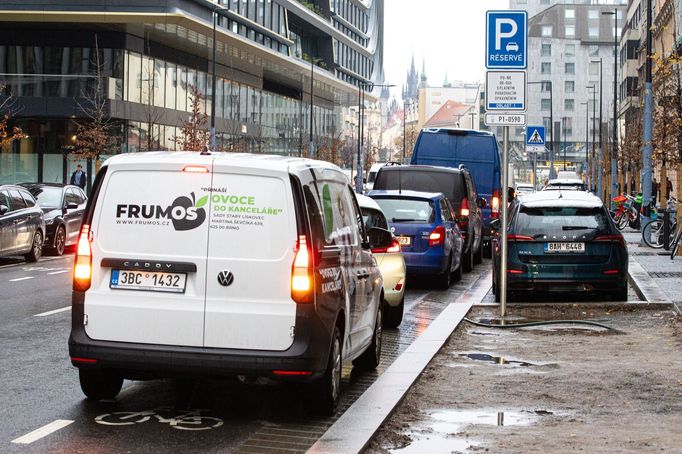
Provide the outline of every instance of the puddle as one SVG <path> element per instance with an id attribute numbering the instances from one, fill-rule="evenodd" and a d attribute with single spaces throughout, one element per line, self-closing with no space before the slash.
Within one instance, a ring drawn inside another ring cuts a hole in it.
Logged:
<path id="1" fill-rule="evenodd" d="M 474 353 L 467 353 L 465 354 L 459 354 L 458 356 L 467 358 L 476 361 L 489 362 L 487 363 L 502 365 L 510 365 L 524 367 L 536 366 L 536 364 L 530 363 L 525 361 L 503 358 L 505 357 L 493 356 L 488 354 Z"/>
<path id="2" fill-rule="evenodd" d="M 418 453 L 464 452 L 473 447 L 480 446 L 480 441 L 456 436 L 469 426 L 528 426 L 536 422 L 539 416 L 553 415 L 553 412 L 545 410 L 537 410 L 525 412 L 501 412 L 477 409 L 475 410 L 447 410 L 434 412 L 430 416 L 432 421 L 427 426 L 423 426 L 407 433 L 412 440 L 410 444 L 404 447 L 390 449 L 390 452 L 405 454 Z"/>

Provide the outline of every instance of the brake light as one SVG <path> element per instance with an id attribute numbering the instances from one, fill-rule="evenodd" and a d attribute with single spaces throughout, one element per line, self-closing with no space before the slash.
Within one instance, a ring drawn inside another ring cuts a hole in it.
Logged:
<path id="1" fill-rule="evenodd" d="M 507 236 L 507 240 L 510 241 L 522 242 L 525 241 L 531 241 L 535 240 L 532 237 L 528 236 L 511 234 Z"/>
<path id="2" fill-rule="evenodd" d="M 207 173 L 209 172 L 208 168 L 204 166 L 188 165 L 182 169 L 183 172 L 194 173 Z"/>
<path id="3" fill-rule="evenodd" d="M 491 200 L 491 219 L 495 219 L 499 218 L 500 198 L 500 190 L 496 188 L 493 192 Z"/>
<path id="4" fill-rule="evenodd" d="M 470 213 L 469 208 L 468 200 L 469 199 L 465 198 L 461 200 L 460 211 L 461 216 L 466 217 L 468 217 Z"/>
<path id="5" fill-rule="evenodd" d="M 378 254 L 379 253 L 397 253 L 401 252 L 401 248 L 400 244 L 396 238 L 393 238 L 390 246 L 389 246 L 385 248 L 374 248 L 372 249 L 372 253 Z"/>
<path id="6" fill-rule="evenodd" d="M 90 358 L 75 357 L 71 357 L 71 362 L 74 364 L 96 364 L 98 360 Z"/>
<path id="7" fill-rule="evenodd" d="M 615 241 L 619 243 L 623 246 L 625 246 L 625 242 L 623 236 L 621 235 L 599 235 L 601 236 L 597 236 L 594 240 L 596 242 L 610 242 Z"/>
<path id="8" fill-rule="evenodd" d="M 507 270 L 509 274 L 514 274 L 518 275 L 519 274 L 523 274 L 523 271 L 521 270 L 513 269 L 509 269 Z"/>
<path id="9" fill-rule="evenodd" d="M 445 230 L 443 226 L 437 226 L 429 236 L 429 247 L 432 247 L 444 244 L 445 238 Z"/>
<path id="10" fill-rule="evenodd" d="M 291 293 L 292 299 L 298 303 L 310 303 L 312 300 L 312 290 L 313 284 L 311 268 L 311 255 L 308 246 L 306 236 L 300 235 L 295 250 L 295 256 L 292 268 Z"/>
<path id="11" fill-rule="evenodd" d="M 619 270 L 617 269 L 613 269 L 611 270 L 607 270 L 603 271 L 603 274 L 606 275 L 614 275 L 619 273 Z"/>
<path id="12" fill-rule="evenodd" d="M 274 370 L 272 371 L 273 375 L 282 376 L 308 376 L 312 375 L 312 371 L 300 371 L 280 370 Z"/>
<path id="13" fill-rule="evenodd" d="M 92 240 L 92 233 L 89 225 L 83 224 L 79 237 L 73 275 L 73 289 L 77 291 L 85 291 L 89 289 L 91 284 L 92 266 L 92 252 L 90 244 Z"/>

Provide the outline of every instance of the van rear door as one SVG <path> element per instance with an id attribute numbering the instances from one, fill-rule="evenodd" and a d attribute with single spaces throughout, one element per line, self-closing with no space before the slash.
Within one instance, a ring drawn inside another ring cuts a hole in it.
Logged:
<path id="1" fill-rule="evenodd" d="M 206 311 L 205 318 L 205 347 L 284 351 L 292 345 L 296 315 L 296 304 L 291 297 L 291 278 L 297 230 L 294 202 L 288 173 L 264 169 L 238 168 L 219 158 L 215 160 L 211 197 L 210 230 L 208 248 Z"/>
<path id="2" fill-rule="evenodd" d="M 85 295 L 86 334 L 97 340 L 152 344 L 194 346 L 203 346 L 204 303 L 206 275 L 206 249 L 208 241 L 208 203 L 211 178 L 211 158 L 197 155 L 195 159 L 179 156 L 162 160 L 143 157 L 118 163 L 114 160 L 109 166 L 92 219 L 92 285 Z M 192 172 L 182 170 L 189 164 L 196 164 Z"/>

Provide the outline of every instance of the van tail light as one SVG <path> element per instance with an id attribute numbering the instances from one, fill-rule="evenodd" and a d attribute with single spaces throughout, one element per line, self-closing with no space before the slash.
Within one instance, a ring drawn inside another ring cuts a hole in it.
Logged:
<path id="1" fill-rule="evenodd" d="M 598 236 L 593 240 L 596 242 L 612 242 L 614 241 L 620 243 L 621 246 L 625 247 L 625 241 L 623 236 L 621 235 L 615 234 L 617 235 L 602 235 Z"/>
<path id="2" fill-rule="evenodd" d="M 378 254 L 379 253 L 400 253 L 401 251 L 401 247 L 397 239 L 398 238 L 393 238 L 391 243 L 390 246 L 383 248 L 374 248 L 372 249 L 372 253 Z"/>
<path id="3" fill-rule="evenodd" d="M 429 236 L 429 247 L 433 247 L 443 245 L 445 240 L 445 230 L 443 226 L 437 226 L 431 233 Z"/>
<path id="4" fill-rule="evenodd" d="M 532 237 L 528 236 L 521 235 L 509 234 L 507 237 L 507 241 L 510 242 L 522 242 L 531 241 L 535 240 Z"/>
<path id="5" fill-rule="evenodd" d="M 461 200 L 460 211 L 460 215 L 463 217 L 468 217 L 470 213 L 468 200 L 469 199 L 465 198 Z"/>
<path id="6" fill-rule="evenodd" d="M 307 240 L 306 235 L 300 235 L 295 250 L 295 255 L 292 267 L 291 290 L 291 295 L 293 300 L 298 303 L 312 303 L 313 286 L 311 254 Z"/>
<path id="7" fill-rule="evenodd" d="M 89 225 L 83 223 L 79 237 L 73 275 L 73 289 L 77 291 L 85 291 L 89 289 L 91 284 L 92 268 L 92 251 L 91 247 L 92 233 Z"/>
<path id="8" fill-rule="evenodd" d="M 209 169 L 207 167 L 203 166 L 192 165 L 188 165 L 184 167 L 183 167 L 182 171 L 184 172 L 193 173 L 209 173 Z"/>
<path id="9" fill-rule="evenodd" d="M 498 219 L 499 217 L 500 203 L 500 190 L 496 188 L 493 192 L 491 200 L 491 218 L 494 219 Z"/>

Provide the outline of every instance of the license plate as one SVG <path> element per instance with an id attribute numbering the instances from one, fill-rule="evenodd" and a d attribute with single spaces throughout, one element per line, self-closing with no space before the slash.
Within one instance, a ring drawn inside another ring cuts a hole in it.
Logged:
<path id="1" fill-rule="evenodd" d="M 403 246 L 410 246 L 411 244 L 411 237 L 405 236 L 398 236 L 397 238 L 400 245 Z"/>
<path id="2" fill-rule="evenodd" d="M 549 243 L 545 243 L 544 250 L 545 253 L 585 253 L 585 243 L 579 242 L 551 242 Z"/>
<path id="3" fill-rule="evenodd" d="M 113 269 L 111 273 L 110 288 L 115 289 L 119 289 L 162 292 L 181 293 L 185 293 L 186 278 L 186 274 L 182 273 L 170 273 L 146 271 L 122 270 Z"/>

